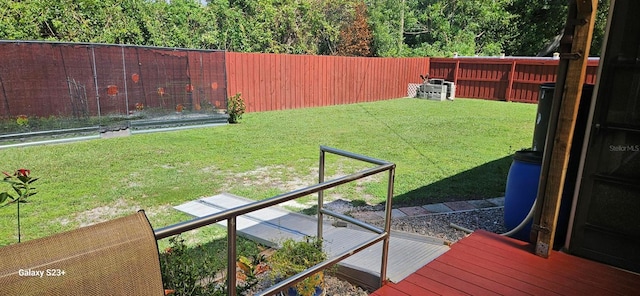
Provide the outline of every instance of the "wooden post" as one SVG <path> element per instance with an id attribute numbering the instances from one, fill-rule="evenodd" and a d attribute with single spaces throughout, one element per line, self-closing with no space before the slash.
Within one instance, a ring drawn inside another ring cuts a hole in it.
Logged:
<path id="1" fill-rule="evenodd" d="M 508 85 L 505 96 L 505 101 L 510 102 L 511 100 L 513 89 L 513 85 L 515 77 L 516 65 L 516 60 L 514 59 L 511 64 L 511 68 L 509 77 L 508 78 Z"/>
<path id="2" fill-rule="evenodd" d="M 454 81 L 453 81 L 456 86 L 458 83 L 459 71 L 460 61 L 461 60 L 457 59 L 456 60 L 454 71 Z"/>
<path id="3" fill-rule="evenodd" d="M 548 257 L 553 245 L 561 200 L 576 120 L 582 92 L 582 88 L 585 78 L 589 51 L 592 38 L 598 0 L 576 0 L 570 2 L 570 12 L 575 11 L 575 18 L 568 17 L 568 22 L 575 22 L 575 27 L 572 40 L 571 53 L 561 53 L 561 59 L 568 59 L 567 71 L 563 89 L 556 88 L 555 92 L 562 92 L 562 100 L 557 120 L 557 124 L 551 150 L 549 166 L 547 175 L 541 177 L 546 179 L 539 222 L 534 220 L 534 230 L 538 232 L 537 236 L 535 253 L 539 256 Z"/>

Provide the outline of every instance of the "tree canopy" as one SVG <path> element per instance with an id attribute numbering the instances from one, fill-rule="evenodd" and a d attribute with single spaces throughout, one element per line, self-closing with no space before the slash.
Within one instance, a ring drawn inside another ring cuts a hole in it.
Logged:
<path id="1" fill-rule="evenodd" d="M 5 0 L 0 2 L 0 40 L 36 40 L 125 44 L 204 49 L 217 49 L 233 51 L 335 55 L 394 56 L 450 56 L 455 52 L 461 55 L 537 55 L 561 33 L 566 20 L 567 0 L 530 1 L 526 0 L 259 0 L 210 0 L 205 2 L 194 0 Z M 599 54 L 609 4 L 607 0 L 601 0 L 592 53 Z"/>

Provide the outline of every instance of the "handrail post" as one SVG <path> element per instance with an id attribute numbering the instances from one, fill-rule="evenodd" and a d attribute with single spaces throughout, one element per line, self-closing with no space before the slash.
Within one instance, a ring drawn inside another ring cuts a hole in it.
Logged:
<path id="1" fill-rule="evenodd" d="M 387 275 L 388 255 L 389 249 L 390 235 L 392 212 L 392 202 L 394 187 L 395 170 L 395 166 L 389 169 L 389 175 L 387 193 L 387 198 L 385 208 L 385 224 L 384 229 L 386 236 L 383 241 L 382 256 L 381 260 L 380 283 L 381 288 L 386 282 Z"/>
<path id="2" fill-rule="evenodd" d="M 317 215 L 318 219 L 317 228 L 317 240 L 318 238 L 321 242 L 323 238 L 323 214 L 322 210 L 323 208 L 324 190 L 320 190 L 318 193 L 318 198 Z M 320 150 L 319 161 L 319 172 L 318 183 L 324 183 L 325 163 L 325 152 L 321 146 Z"/>
<path id="3" fill-rule="evenodd" d="M 227 287 L 228 291 L 227 295 L 236 295 L 236 258 L 237 254 L 236 241 L 236 216 L 228 218 L 227 225 L 228 230 L 227 235 L 228 235 L 227 242 L 228 253 L 227 272 Z"/>

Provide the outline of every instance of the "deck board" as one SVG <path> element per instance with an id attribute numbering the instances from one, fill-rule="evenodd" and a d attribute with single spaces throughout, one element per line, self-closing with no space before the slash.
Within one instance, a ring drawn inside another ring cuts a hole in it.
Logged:
<path id="1" fill-rule="evenodd" d="M 638 289 L 638 278 L 629 277 L 629 272 L 611 267 L 594 269 L 592 268 L 594 262 L 586 259 L 573 256 L 559 252 L 555 253 L 559 255 L 554 257 L 552 261 L 543 261 L 540 265 L 556 270 L 560 273 L 569 274 L 583 282 L 594 283 L 599 286 L 604 287 L 618 293 L 627 293 L 634 288 Z M 503 244 L 498 240 L 483 240 L 481 243 L 507 251 L 509 250 L 508 246 L 516 246 L 526 251 L 527 254 L 533 252 L 533 246 L 517 240 L 510 245 Z M 610 284 L 615 282 L 615 286 Z"/>
<path id="2" fill-rule="evenodd" d="M 562 290 L 582 292 L 586 294 L 595 295 L 593 294 L 604 295 L 611 293 L 609 289 L 596 285 L 591 285 L 594 283 L 586 278 L 586 273 L 590 271 L 577 269 L 571 264 L 558 264 L 557 258 L 553 258 L 553 260 L 538 260 L 543 259 L 532 253 L 520 248 L 513 249 L 505 248 L 503 244 L 496 244 L 495 238 L 486 237 L 482 237 L 482 240 L 477 240 L 475 247 L 481 250 L 470 250 L 466 247 L 472 247 L 469 242 L 462 242 L 461 246 L 464 245 L 467 252 L 477 252 L 488 258 L 492 258 L 503 265 L 524 272 L 530 276 L 540 278 L 547 284 L 552 283 L 557 289 Z M 553 255 L 556 257 L 564 257 L 569 255 L 557 252 Z M 574 257 L 572 262 L 579 261 L 580 258 Z"/>
<path id="3" fill-rule="evenodd" d="M 399 283 L 386 285 L 372 294 L 381 296 L 400 295 L 427 295 L 431 293 L 442 295 L 466 294 L 475 295 L 640 295 L 640 275 L 611 267 L 603 264 L 555 251 L 546 259 L 534 255 L 530 244 L 484 231 L 477 231 L 453 245 L 450 250 Z"/>
<path id="4" fill-rule="evenodd" d="M 371 296 L 385 296 L 389 295 L 400 296 L 409 295 L 393 287 L 394 285 L 395 284 L 390 284 L 382 287 L 370 295 Z M 426 295 L 430 295 L 428 294 L 423 294 Z M 435 294 L 430 294 L 433 295 Z"/>
<path id="5" fill-rule="evenodd" d="M 526 254 L 518 252 L 512 253 L 512 257 L 505 257 L 508 252 L 500 249 L 493 249 L 486 246 L 474 247 L 464 244 L 458 247 L 462 252 L 466 252 L 498 264 L 503 268 L 508 268 L 512 272 L 516 272 L 521 273 L 530 280 L 544 286 L 551 285 L 556 289 L 565 293 L 576 291 L 592 295 L 590 291 L 594 292 L 599 295 L 603 295 L 604 291 L 600 289 L 585 286 L 581 283 L 579 278 L 572 277 L 571 271 L 563 272 L 564 267 L 559 265 L 553 265 L 546 261 L 539 261 L 541 258 L 531 253 Z"/>
<path id="6" fill-rule="evenodd" d="M 516 274 L 504 272 L 505 270 L 499 265 L 490 266 L 491 262 L 486 262 L 478 261 L 478 258 L 473 256 L 466 256 L 458 254 L 453 254 L 454 256 L 441 257 L 439 261 L 440 262 L 459 268 L 459 266 L 464 266 L 465 270 L 477 276 L 484 277 L 489 277 L 485 269 L 488 269 L 493 271 L 490 275 L 491 279 L 516 290 L 525 292 L 531 295 L 560 295 L 549 290 L 542 288 L 537 285 L 527 282 L 530 278 L 526 274 L 522 274 L 520 277 Z M 543 284 L 542 280 L 539 284 Z"/>
<path id="7" fill-rule="evenodd" d="M 414 286 L 420 287 L 423 290 L 429 293 L 433 293 L 437 295 L 449 295 L 453 296 L 460 295 L 470 295 L 448 285 L 431 278 L 425 277 L 416 273 L 410 276 L 405 280 L 397 284 L 396 288 L 404 292 L 406 288 L 413 289 L 411 290 L 418 289 Z M 413 295 L 422 295 L 420 294 L 410 294 Z"/>
<path id="8" fill-rule="evenodd" d="M 468 279 L 459 277 L 458 275 L 451 275 L 438 269 L 428 265 L 421 269 L 415 273 L 425 278 L 428 278 L 433 280 L 444 284 L 450 287 L 454 287 L 464 293 L 471 295 L 497 295 L 497 293 L 493 292 L 489 289 L 482 286 L 477 285 Z"/>
<path id="9" fill-rule="evenodd" d="M 448 275 L 470 283 L 479 287 L 484 287 L 490 291 L 496 292 L 502 295 L 531 295 L 531 294 L 507 285 L 501 283 L 489 278 L 476 274 L 464 269 L 441 262 L 437 261 L 430 265 L 431 269 L 435 271 L 439 271 Z M 421 269 L 416 273 L 428 277 L 430 276 L 425 272 L 430 269 Z M 479 292 L 474 294 L 480 294 Z"/>

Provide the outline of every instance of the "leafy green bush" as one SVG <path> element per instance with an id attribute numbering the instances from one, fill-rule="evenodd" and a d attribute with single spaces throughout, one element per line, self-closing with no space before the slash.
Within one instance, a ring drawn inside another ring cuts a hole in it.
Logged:
<path id="1" fill-rule="evenodd" d="M 302 241 L 296 241 L 292 239 L 288 239 L 283 242 L 281 248 L 276 251 L 268 260 L 273 273 L 272 275 L 278 279 L 288 278 L 326 260 L 328 255 L 322 250 L 322 240 L 311 237 L 307 237 Z M 324 272 L 318 272 L 295 285 L 296 292 L 300 295 L 314 295 L 317 287 L 323 286 L 324 280 Z"/>
<path id="2" fill-rule="evenodd" d="M 208 256 L 196 256 L 197 253 L 203 254 L 206 253 L 201 245 L 197 246 L 194 250 L 190 249 L 185 245 L 184 240 L 178 235 L 169 239 L 171 245 L 160 256 L 162 279 L 165 288 L 174 290 L 176 296 L 185 295 L 225 295 L 224 291 L 226 287 L 218 284 L 213 280 L 218 270 L 215 266 L 215 262 Z"/>
<path id="3" fill-rule="evenodd" d="M 226 240 L 213 241 L 206 244 L 192 247 L 187 246 L 184 239 L 179 235 L 169 238 L 170 245 L 160 255 L 160 263 L 163 283 L 166 289 L 173 290 L 175 296 L 186 295 L 214 295 L 227 295 L 226 278 L 222 270 L 226 270 Z M 245 254 L 246 256 L 240 256 L 239 265 L 239 271 L 242 275 L 235 290 L 241 295 L 255 286 L 259 282 L 255 276 L 256 270 L 264 259 L 257 254 L 259 250 L 257 243 L 240 238 L 237 242 L 237 250 L 239 254 Z"/>
<path id="4" fill-rule="evenodd" d="M 241 96 L 241 93 L 238 93 L 228 99 L 227 108 L 227 112 L 229 116 L 229 123 L 238 123 L 242 116 L 245 112 L 246 107 L 244 101 Z"/>

